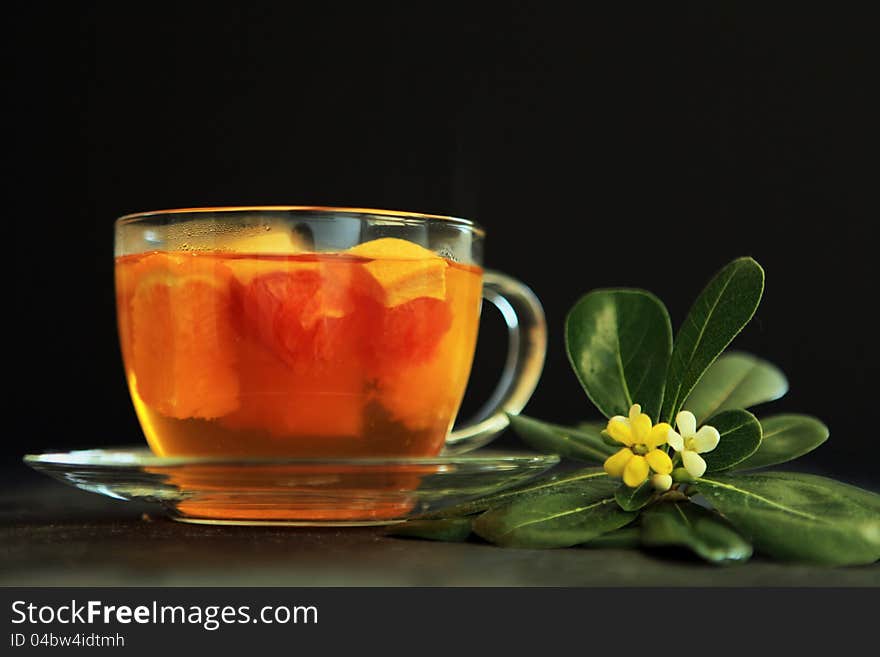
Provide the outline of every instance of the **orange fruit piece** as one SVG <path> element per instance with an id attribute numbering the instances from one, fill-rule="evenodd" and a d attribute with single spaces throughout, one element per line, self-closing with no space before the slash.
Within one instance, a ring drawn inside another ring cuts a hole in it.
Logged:
<path id="1" fill-rule="evenodd" d="M 454 411 L 455 395 L 450 396 L 449 377 L 453 367 L 450 362 L 449 341 L 444 342 L 452 326 L 452 311 L 448 302 L 432 298 L 418 298 L 392 308 L 380 308 L 377 330 L 372 341 L 373 367 L 377 377 L 377 397 L 394 419 L 415 430 L 434 430 L 442 442 L 447 428 L 445 424 Z"/>
<path id="2" fill-rule="evenodd" d="M 458 396 L 450 392 L 454 382 L 451 377 L 448 363 L 438 358 L 423 363 L 403 365 L 395 371 L 386 372 L 377 382 L 377 397 L 388 412 L 393 420 L 403 423 L 408 429 L 423 432 L 429 432 L 430 436 L 431 452 L 436 453 L 441 449 L 447 433 L 449 420 L 455 413 L 459 400 Z"/>
<path id="3" fill-rule="evenodd" d="M 444 259 L 428 249 L 409 241 L 396 238 L 381 238 L 360 244 L 348 250 L 348 253 L 371 260 L 363 265 L 364 269 L 369 272 L 381 288 L 382 296 L 379 301 L 387 307 L 394 307 L 415 299 L 424 297 L 444 300 L 446 296 L 446 270 L 449 264 Z"/>
<path id="4" fill-rule="evenodd" d="M 209 419 L 226 415 L 238 407 L 239 383 L 235 365 L 237 340 L 233 327 L 229 284 L 232 274 L 219 262 L 193 255 L 152 254 L 138 263 L 135 290 L 131 299 L 131 367 L 138 395 L 149 406 L 163 415 L 179 419 L 194 418 Z"/>
<path id="5" fill-rule="evenodd" d="M 446 298 L 447 261 L 428 249 L 409 241 L 395 238 L 382 238 L 364 243 L 350 249 L 348 253 L 371 260 L 361 265 L 375 282 L 371 292 L 379 303 L 375 312 L 370 313 L 369 321 L 372 325 L 370 350 L 379 372 L 394 372 L 398 367 L 421 364 L 432 357 L 440 341 L 450 328 L 452 321 L 452 313 Z"/>

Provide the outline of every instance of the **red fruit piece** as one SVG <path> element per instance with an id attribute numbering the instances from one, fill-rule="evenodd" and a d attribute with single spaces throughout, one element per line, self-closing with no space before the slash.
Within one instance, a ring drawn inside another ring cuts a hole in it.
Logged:
<path id="1" fill-rule="evenodd" d="M 418 364 L 426 361 L 432 357 L 440 341 L 452 325 L 452 314 L 448 303 L 440 299 L 420 297 L 391 308 L 381 309 L 381 331 L 375 338 L 375 348 L 380 360 L 393 367 L 399 364 Z"/>
<path id="2" fill-rule="evenodd" d="M 246 332 L 254 336 L 274 354 L 292 368 L 305 367 L 311 368 L 316 364 L 333 360 L 336 352 L 343 350 L 345 340 L 343 319 L 353 310 L 351 301 L 346 293 L 319 264 L 298 265 L 295 270 L 276 272 L 258 276 L 245 286 L 242 296 L 243 324 Z"/>
<path id="3" fill-rule="evenodd" d="M 241 410 L 228 418 L 228 426 L 261 427 L 278 436 L 346 436 L 359 435 L 363 418 L 365 380 L 359 354 L 363 352 L 366 323 L 357 316 L 358 303 L 351 279 L 352 263 L 311 262 L 288 263 L 287 269 L 255 276 L 240 288 L 241 325 L 243 332 L 241 351 L 242 405 Z"/>

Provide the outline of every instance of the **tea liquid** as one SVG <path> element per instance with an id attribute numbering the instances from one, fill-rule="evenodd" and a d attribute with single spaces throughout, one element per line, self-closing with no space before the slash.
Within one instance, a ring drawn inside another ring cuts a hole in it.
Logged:
<path id="1" fill-rule="evenodd" d="M 414 244 L 391 238 L 367 242 L 344 253 L 276 255 L 212 252 L 155 252 L 119 257 L 115 263 L 119 327 L 126 374 L 135 407 L 151 448 L 159 455 L 198 455 L 321 457 L 434 455 L 440 451 L 459 407 L 468 378 L 477 335 L 482 279 L 480 268 L 454 263 Z"/>

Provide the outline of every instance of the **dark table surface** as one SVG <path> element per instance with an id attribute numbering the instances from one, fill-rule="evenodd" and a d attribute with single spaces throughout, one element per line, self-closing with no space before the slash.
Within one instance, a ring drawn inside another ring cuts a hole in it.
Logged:
<path id="1" fill-rule="evenodd" d="M 477 542 L 442 543 L 385 536 L 382 528 L 326 528 L 220 527 L 182 524 L 165 518 L 158 507 L 119 501 L 76 490 L 18 466 L 1 472 L 0 499 L 0 584 L 31 586 L 411 586 L 615 586 L 619 585 L 698 586 L 880 586 L 880 565 L 852 568 L 833 568 L 775 563 L 758 559 L 743 565 L 720 567 L 705 565 L 680 553 L 646 554 L 635 551 L 576 548 L 560 550 L 529 550 L 503 549 Z"/>

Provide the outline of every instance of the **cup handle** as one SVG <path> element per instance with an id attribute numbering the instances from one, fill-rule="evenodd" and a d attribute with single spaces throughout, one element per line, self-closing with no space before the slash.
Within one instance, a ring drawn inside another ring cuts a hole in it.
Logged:
<path id="1" fill-rule="evenodd" d="M 453 430 L 447 438 L 444 454 L 458 454 L 470 451 L 486 445 L 509 425 L 507 414 L 518 414 L 529 400 L 540 378 L 545 359 L 547 340 L 547 331 L 544 311 L 536 295 L 524 284 L 502 273 L 486 270 L 483 276 L 483 298 L 493 304 L 500 312 L 508 328 L 508 350 L 505 365 L 499 382 L 489 399 L 466 426 Z"/>

